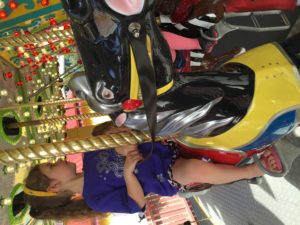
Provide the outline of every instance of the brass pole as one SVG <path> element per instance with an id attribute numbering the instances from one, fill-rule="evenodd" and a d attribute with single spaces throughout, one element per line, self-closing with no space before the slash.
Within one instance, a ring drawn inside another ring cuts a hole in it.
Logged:
<path id="1" fill-rule="evenodd" d="M 19 128 L 28 126 L 32 126 L 44 124 L 51 124 L 68 121 L 73 120 L 80 120 L 89 119 L 91 118 L 103 116 L 103 114 L 97 113 L 90 113 L 88 114 L 83 114 L 71 116 L 66 116 L 53 118 L 47 119 L 38 120 L 23 122 L 19 122 L 6 124 L 6 128 L 11 129 Z"/>
<path id="2" fill-rule="evenodd" d="M 0 107 L 0 111 L 3 110 L 8 110 L 15 109 L 23 107 L 43 106 L 49 106 L 62 105 L 66 104 L 73 103 L 85 102 L 86 101 L 78 98 L 73 98 L 71 99 L 67 99 L 51 101 L 47 102 L 48 101 L 42 102 L 32 102 L 19 105 L 14 105 L 6 107 Z"/>
<path id="3" fill-rule="evenodd" d="M 63 156 L 68 154 L 91 151 L 129 145 L 143 143 L 151 140 L 150 136 L 140 131 L 131 131 L 122 133 L 106 135 L 99 135 L 99 136 L 80 139 L 74 140 L 66 140 L 62 142 L 51 143 L 47 144 L 43 144 L 29 145 L 29 146 L 12 149 L 5 149 L 0 151 L 0 162 L 7 164 L 17 163 L 29 161 L 34 160 L 50 158 Z M 164 137 L 157 137 L 156 140 L 160 140 Z"/>

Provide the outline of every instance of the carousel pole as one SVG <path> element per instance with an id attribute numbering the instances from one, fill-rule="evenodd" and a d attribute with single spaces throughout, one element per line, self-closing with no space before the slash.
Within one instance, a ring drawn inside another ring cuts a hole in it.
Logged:
<path id="1" fill-rule="evenodd" d="M 85 138 L 73 140 L 66 140 L 62 142 L 51 143 L 47 144 L 43 144 L 31 145 L 24 147 L 12 149 L 5 149 L 0 151 L 0 162 L 4 164 L 20 163 L 23 162 L 42 159 L 65 156 L 66 154 L 70 154 L 111 148 L 122 146 L 144 143 L 151 140 L 150 136 L 140 131 L 131 131 L 115 134 L 105 135 L 101 135 L 94 137 Z M 156 140 L 165 139 L 162 137 L 157 137 Z"/>
<path id="2" fill-rule="evenodd" d="M 73 98 L 71 99 L 67 99 L 59 100 L 44 102 L 32 102 L 19 105 L 15 105 L 6 107 L 0 107 L 0 111 L 2 110 L 6 110 L 17 109 L 23 107 L 27 107 L 44 106 L 49 106 L 62 105 L 66 104 L 75 103 L 85 102 L 86 101 L 78 98 Z"/>
<path id="3" fill-rule="evenodd" d="M 83 114 L 71 116 L 66 116 L 53 118 L 47 119 L 38 120 L 23 122 L 15 122 L 6 124 L 5 127 L 8 129 L 14 129 L 28 126 L 32 126 L 46 124 L 51 124 L 64 122 L 72 120 L 80 120 L 89 119 L 91 118 L 103 116 L 103 114 L 97 113 L 90 113 L 88 114 Z"/>

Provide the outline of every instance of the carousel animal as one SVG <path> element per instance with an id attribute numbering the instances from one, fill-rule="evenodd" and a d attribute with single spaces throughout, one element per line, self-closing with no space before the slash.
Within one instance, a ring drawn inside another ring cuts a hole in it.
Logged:
<path id="1" fill-rule="evenodd" d="M 255 152 L 273 144 L 292 131 L 297 124 L 297 114 L 296 110 L 300 105 L 299 67 L 300 39 L 300 34 L 282 43 L 270 43 L 251 50 L 226 62 L 216 70 L 202 71 L 197 71 L 186 73 L 176 72 L 169 47 L 173 39 L 168 39 L 168 43 L 155 19 L 155 0 L 122 1 L 106 0 L 83 0 L 75 1 L 63 0 L 64 7 L 70 18 L 73 31 L 84 65 L 85 73 L 78 74 L 70 81 L 69 85 L 76 95 L 86 100 L 91 108 L 100 113 L 109 114 L 116 124 L 143 131 L 149 132 L 154 141 L 155 135 L 168 136 L 175 136 L 178 143 L 188 149 L 212 149 L 221 152 L 248 154 L 250 150 Z"/>

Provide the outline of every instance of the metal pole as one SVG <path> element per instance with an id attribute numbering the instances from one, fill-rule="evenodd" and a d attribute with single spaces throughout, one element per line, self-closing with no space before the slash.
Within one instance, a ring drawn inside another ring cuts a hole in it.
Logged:
<path id="1" fill-rule="evenodd" d="M 51 101 L 47 102 L 48 101 L 42 102 L 32 102 L 19 105 L 15 105 L 6 107 L 0 107 L 0 111 L 3 110 L 8 110 L 15 109 L 23 107 L 43 106 L 49 106 L 62 105 L 72 103 L 76 103 L 85 102 L 85 100 L 78 98 L 73 98 L 71 99 L 67 99 Z"/>
<path id="2" fill-rule="evenodd" d="M 68 154 L 91 151 L 129 145 L 138 144 L 146 142 L 151 141 L 151 138 L 146 134 L 142 132 L 136 131 L 132 131 L 115 134 L 105 135 L 101 135 L 94 137 L 72 140 L 64 140 L 63 142 L 59 142 L 46 144 L 29 145 L 29 146 L 12 149 L 5 149 L 0 151 L 0 162 L 7 164 L 17 163 L 35 160 L 57 157 L 64 156 Z M 156 140 L 160 140 L 164 138 L 162 137 L 156 137 Z M 164 137 L 166 138 L 170 139 L 170 137 Z"/>
<path id="3" fill-rule="evenodd" d="M 66 116 L 48 119 L 37 120 L 24 122 L 10 123 L 5 125 L 6 128 L 9 129 L 14 129 L 23 127 L 39 125 L 44 124 L 46 124 L 53 123 L 51 124 L 73 120 L 79 120 L 90 119 L 90 118 L 103 116 L 103 114 L 97 113 L 91 113 L 89 114 L 85 114 L 70 116 Z"/>

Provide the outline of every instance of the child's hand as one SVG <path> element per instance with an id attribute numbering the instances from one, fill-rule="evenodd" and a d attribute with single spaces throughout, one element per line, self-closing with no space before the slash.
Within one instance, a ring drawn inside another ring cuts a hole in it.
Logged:
<path id="1" fill-rule="evenodd" d="M 116 147 L 115 150 L 118 154 L 122 155 L 127 156 L 128 153 L 132 151 L 136 151 L 134 150 L 138 151 L 137 145 L 127 145 L 129 146 Z"/>
<path id="2" fill-rule="evenodd" d="M 143 160 L 143 156 L 142 155 L 138 150 L 137 148 L 134 148 L 130 151 L 128 151 L 125 162 L 124 167 L 124 175 L 134 174 L 133 173 L 134 171 L 137 163 L 142 160 Z"/>

